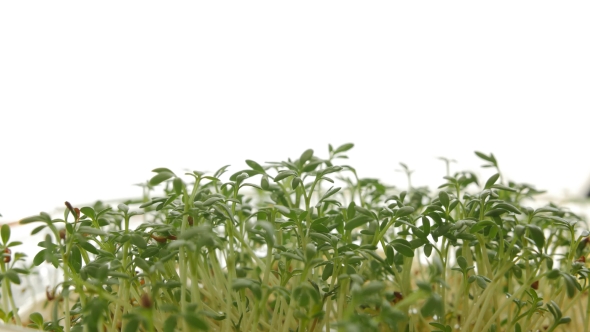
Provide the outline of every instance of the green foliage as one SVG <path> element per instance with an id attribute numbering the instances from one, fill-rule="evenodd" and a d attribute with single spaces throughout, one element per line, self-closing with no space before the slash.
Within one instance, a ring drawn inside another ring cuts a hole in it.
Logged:
<path id="1" fill-rule="evenodd" d="M 40 250 L 32 259 L 32 265 L 51 264 L 63 272 L 63 281 L 48 292 L 53 310 L 50 318 L 31 313 L 29 326 L 38 330 L 103 331 L 324 331 L 334 327 L 342 331 L 453 331 L 455 326 L 474 331 L 528 331 L 542 328 L 574 330 L 574 309 L 584 305 L 590 286 L 585 258 L 589 253 L 587 231 L 581 228 L 581 217 L 553 204 L 535 209 L 526 206 L 539 191 L 528 185 L 503 180 L 495 155 L 475 152 L 494 173 L 481 185 L 473 171 L 450 173 L 451 159 L 442 158 L 447 170 L 438 191 L 411 187 L 412 170 L 405 164 L 400 164 L 409 181 L 407 190 L 399 190 L 372 178 L 359 178 L 353 166 L 335 165 L 354 145 L 349 143 L 336 148 L 329 146 L 326 160 L 308 148 L 295 160 L 262 163 L 246 159 L 247 168 L 225 177 L 226 165 L 210 176 L 196 170 L 181 177 L 165 167 L 152 170 L 155 174 L 143 186 L 145 195 L 141 200 L 121 202 L 113 209 L 102 204 L 77 208 L 66 202 L 64 219 L 55 219 L 45 213 L 20 220 L 21 224 L 41 223 L 32 233 L 44 232 L 45 240 L 38 243 Z M 1 318 L 7 322 L 20 320 L 11 301 L 11 285 L 22 283 L 30 269 L 22 264 L 25 256 L 9 251 L 21 243 L 10 241 L 10 227 L 3 225 L 1 231 L 3 258 L 0 279 L 2 286 Z M 130 219 L 143 217 L 140 227 L 130 228 Z"/>

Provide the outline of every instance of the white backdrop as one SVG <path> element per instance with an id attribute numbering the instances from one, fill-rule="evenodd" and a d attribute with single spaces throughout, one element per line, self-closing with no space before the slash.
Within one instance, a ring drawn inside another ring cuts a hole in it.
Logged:
<path id="1" fill-rule="evenodd" d="M 228 163 L 236 171 L 245 167 L 244 160 L 273 161 L 298 157 L 303 150 L 313 147 L 318 155 L 327 155 L 327 145 L 354 142 L 356 146 L 349 154 L 361 177 L 377 177 L 400 187 L 406 186 L 403 175 L 394 171 L 402 161 L 415 170 L 413 183 L 435 187 L 441 183 L 445 165 L 435 157 L 444 156 L 458 160 L 451 170 L 472 169 L 481 164 L 472 151 L 494 152 L 507 178 L 534 184 L 555 196 L 580 195 L 590 176 L 587 115 L 590 104 L 590 38 L 589 2 L 507 1 L 482 2 L 460 1 L 414 1 L 410 2 L 360 1 L 227 1 L 203 2 L 108 1 L 92 2 L 66 1 L 4 1 L 0 3 L 0 215 L 0 222 L 12 221 L 43 211 L 50 212 L 67 200 L 78 206 L 99 199 L 123 198 L 142 194 L 133 184 L 147 180 L 155 167 L 212 171 Z"/>

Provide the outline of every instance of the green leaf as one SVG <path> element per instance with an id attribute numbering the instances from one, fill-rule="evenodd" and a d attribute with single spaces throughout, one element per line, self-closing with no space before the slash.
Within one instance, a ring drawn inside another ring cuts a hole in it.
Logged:
<path id="1" fill-rule="evenodd" d="M 108 275 L 109 271 L 109 268 L 107 264 L 100 266 L 97 270 L 95 275 L 93 276 L 97 279 L 102 281 L 105 280 Z"/>
<path id="2" fill-rule="evenodd" d="M 360 206 L 354 206 L 355 210 L 360 213 L 367 216 L 374 216 L 374 215 L 370 210 Z"/>
<path id="3" fill-rule="evenodd" d="M 46 227 L 48 226 L 46 225 L 42 225 L 37 227 L 31 232 L 31 235 L 34 235 L 38 233 Z"/>
<path id="4" fill-rule="evenodd" d="M 0 231 L 1 235 L 2 241 L 4 244 L 7 244 L 10 238 L 11 230 L 10 231 L 10 226 L 6 224 L 3 224 Z"/>
<path id="5" fill-rule="evenodd" d="M 304 151 L 300 157 L 299 160 L 300 160 L 300 164 L 302 165 L 313 157 L 313 155 L 314 151 L 311 149 L 307 149 L 309 150 Z"/>
<path id="6" fill-rule="evenodd" d="M 546 274 L 547 278 L 551 280 L 558 278 L 560 275 L 560 271 L 557 269 L 553 269 Z"/>
<path id="7" fill-rule="evenodd" d="M 335 194 L 340 191 L 341 188 L 339 187 L 335 188 L 331 187 L 322 197 L 319 201 L 320 202 L 321 202 L 331 196 Z"/>
<path id="8" fill-rule="evenodd" d="M 320 165 L 325 161 L 321 160 L 314 160 L 316 161 L 311 161 L 304 166 L 302 170 L 305 173 L 313 171 Z"/>
<path id="9" fill-rule="evenodd" d="M 493 175 L 486 181 L 484 188 L 485 189 L 489 189 L 493 186 L 500 176 L 500 175 L 501 174 L 497 173 Z"/>
<path id="10" fill-rule="evenodd" d="M 574 277 L 572 275 L 565 273 L 562 274 L 566 285 L 566 289 L 568 297 L 571 298 L 575 295 L 575 292 L 576 288 L 581 289 L 581 287 Z"/>
<path id="11" fill-rule="evenodd" d="M 414 257 L 414 252 L 411 248 L 411 247 L 401 243 L 397 242 L 394 242 L 390 244 L 399 252 L 404 256 L 409 257 Z"/>
<path id="12" fill-rule="evenodd" d="M 498 189 L 512 192 L 516 192 L 517 191 L 513 188 L 508 187 L 500 184 L 496 184 L 491 187 L 494 189 Z"/>
<path id="13" fill-rule="evenodd" d="M 439 194 L 439 199 L 441 203 L 444 207 L 448 207 L 450 201 L 448 193 L 444 191 L 440 191 Z"/>
<path id="14" fill-rule="evenodd" d="M 70 252 L 70 254 L 69 261 L 73 269 L 78 274 L 82 266 L 82 260 L 81 253 L 78 247 L 77 246 L 73 246 Z"/>
<path id="15" fill-rule="evenodd" d="M 50 222 L 50 218 L 48 218 L 43 215 L 38 215 L 40 216 L 33 216 L 19 220 L 19 224 L 26 224 L 34 222 L 41 221 L 48 223 Z"/>
<path id="16" fill-rule="evenodd" d="M 266 174 L 262 176 L 261 181 L 261 185 L 260 185 L 263 190 L 269 190 L 270 188 L 268 177 Z"/>
<path id="17" fill-rule="evenodd" d="M 500 203 L 494 206 L 495 209 L 503 209 L 511 212 L 517 214 L 521 214 L 522 212 L 517 208 L 511 204 L 504 202 L 505 203 Z"/>
<path id="18" fill-rule="evenodd" d="M 280 254 L 288 258 L 294 259 L 300 261 L 304 262 L 304 259 L 298 255 L 295 254 L 290 252 L 283 252 Z"/>
<path id="19" fill-rule="evenodd" d="M 292 189 L 296 189 L 302 182 L 301 178 L 299 177 L 294 177 L 291 184 L 292 188 Z"/>
<path id="20" fill-rule="evenodd" d="M 429 325 L 433 326 L 441 330 L 441 332 L 447 331 L 446 330 L 446 326 L 440 323 L 432 322 L 430 322 Z"/>
<path id="21" fill-rule="evenodd" d="M 141 235 L 137 234 L 132 234 L 130 238 L 132 244 L 141 249 L 145 249 L 147 247 L 147 243 L 146 241 Z"/>
<path id="22" fill-rule="evenodd" d="M 398 218 L 403 217 L 409 215 L 414 212 L 415 209 L 413 207 L 409 206 L 405 206 L 403 207 L 402 207 L 395 212 L 395 217 Z"/>
<path id="23" fill-rule="evenodd" d="M 265 173 L 265 171 L 263 167 L 259 164 L 256 162 L 252 160 L 245 160 L 246 164 L 254 170 L 261 173 Z"/>
<path id="24" fill-rule="evenodd" d="M 38 328 L 42 328 L 43 326 L 43 316 L 38 312 L 33 312 L 33 313 L 29 315 L 29 320 L 35 324 L 36 324 Z"/>
<path id="25" fill-rule="evenodd" d="M 10 269 L 6 271 L 5 276 L 7 278 L 13 283 L 19 285 L 21 282 L 20 278 L 16 272 L 11 269 Z"/>
<path id="26" fill-rule="evenodd" d="M 147 261 L 139 257 L 136 257 L 134 260 L 136 266 L 143 270 L 144 271 L 149 271 L 150 267 L 150 266 L 147 262 Z"/>
<path id="27" fill-rule="evenodd" d="M 297 175 L 297 173 L 293 171 L 289 170 L 285 171 L 283 171 L 279 173 L 275 176 L 274 181 L 275 183 L 290 176 Z"/>
<path id="28" fill-rule="evenodd" d="M 91 207 L 82 207 L 80 210 L 83 214 L 94 220 L 96 219 L 96 215 L 95 210 Z"/>
<path id="29" fill-rule="evenodd" d="M 201 312 L 203 315 L 218 321 L 221 321 L 227 318 L 225 313 L 218 313 L 210 311 L 203 311 Z"/>
<path id="30" fill-rule="evenodd" d="M 179 196 L 182 194 L 182 190 L 184 186 L 184 184 L 181 178 L 177 177 L 175 177 L 173 181 L 173 187 L 175 194 Z"/>
<path id="31" fill-rule="evenodd" d="M 496 225 L 493 221 L 487 220 L 483 220 L 478 222 L 470 228 L 470 233 L 476 233 L 480 231 L 489 226 L 493 226 Z"/>
<path id="32" fill-rule="evenodd" d="M 369 282 L 369 283 L 362 287 L 361 291 L 363 296 L 370 296 L 374 294 L 378 294 L 379 293 L 384 289 L 385 285 L 382 281 L 374 280 Z"/>
<path id="33" fill-rule="evenodd" d="M 175 176 L 175 174 L 171 172 L 165 171 L 161 172 L 160 172 L 154 176 L 150 179 L 149 183 L 151 186 L 155 186 Z"/>
<path id="34" fill-rule="evenodd" d="M 462 270 L 465 270 L 467 267 L 467 260 L 462 256 L 460 256 L 457 258 L 457 262 L 459 266 Z"/>
<path id="35" fill-rule="evenodd" d="M 99 253 L 97 249 L 91 244 L 88 242 L 81 242 L 83 243 L 79 243 L 80 247 L 85 250 L 93 254 L 98 255 Z"/>
<path id="36" fill-rule="evenodd" d="M 539 226 L 533 225 L 528 225 L 529 233 L 536 245 L 540 252 L 543 249 L 545 240 L 544 235 L 542 230 Z"/>
<path id="37" fill-rule="evenodd" d="M 508 212 L 507 210 L 501 209 L 494 209 L 487 211 L 485 214 L 485 216 L 490 216 L 495 217 L 500 216 L 500 215 Z"/>
<path id="38" fill-rule="evenodd" d="M 47 249 L 42 249 L 44 250 L 39 251 L 35 256 L 33 260 L 34 265 L 37 266 L 38 266 L 45 261 L 45 253 Z"/>
<path id="39" fill-rule="evenodd" d="M 433 247 L 430 243 L 428 243 L 424 245 L 424 255 L 425 253 L 426 257 L 429 257 L 431 255 Z"/>
<path id="40" fill-rule="evenodd" d="M 206 200 L 202 203 L 204 207 L 210 206 L 220 201 L 223 201 L 224 199 L 224 198 L 214 196 L 216 197 L 211 197 Z"/>
<path id="41" fill-rule="evenodd" d="M 331 262 L 327 264 L 326 264 L 322 273 L 322 278 L 325 282 L 329 277 L 331 277 L 333 273 L 333 267 L 334 267 L 332 262 Z"/>
<path id="42" fill-rule="evenodd" d="M 421 309 L 421 313 L 423 317 L 431 317 L 435 315 L 439 316 L 443 315 L 443 302 L 441 296 L 436 293 L 432 293 L 430 297 L 426 300 L 422 308 Z"/>
<path id="43" fill-rule="evenodd" d="M 485 279 L 484 279 L 480 276 L 476 276 L 476 280 L 475 278 L 476 283 L 480 288 L 485 289 L 487 287 L 487 283 L 486 283 Z"/>
<path id="44" fill-rule="evenodd" d="M 422 224 L 423 232 L 428 235 L 428 233 L 429 235 L 431 230 L 430 227 L 430 222 L 428 218 L 424 216 L 422 218 Z"/>
<path id="45" fill-rule="evenodd" d="M 563 316 L 562 312 L 559 306 L 555 301 L 551 300 L 549 304 L 548 302 L 547 305 L 550 309 L 552 307 L 555 313 L 555 319 L 558 320 Z"/>
<path id="46" fill-rule="evenodd" d="M 345 224 L 344 229 L 347 230 L 351 230 L 365 224 L 369 221 L 373 219 L 372 218 L 366 215 L 360 214 L 359 215 L 350 220 Z"/>
<path id="47" fill-rule="evenodd" d="M 104 231 L 100 229 L 87 226 L 80 226 L 78 230 L 78 233 L 84 234 L 99 235 L 106 235 L 108 234 Z"/>
<path id="48" fill-rule="evenodd" d="M 289 216 L 291 214 L 291 210 L 287 207 L 280 205 L 276 205 L 274 206 L 282 215 L 286 216 Z"/>
<path id="49" fill-rule="evenodd" d="M 133 316 L 132 317 L 125 325 L 125 327 L 124 332 L 135 332 L 139 330 L 139 327 L 140 321 L 137 317 Z M 97 317 L 96 317 L 97 319 L 99 318 Z"/>
<path id="50" fill-rule="evenodd" d="M 121 211 L 125 213 L 127 213 L 129 211 L 129 207 L 125 204 L 121 203 L 122 204 L 118 204 L 118 208 L 120 212 Z"/>
<path id="51" fill-rule="evenodd" d="M 156 168 L 152 170 L 152 172 L 159 173 L 164 172 L 173 173 L 169 168 L 159 167 L 161 168 Z"/>
<path id="52" fill-rule="evenodd" d="M 499 231 L 499 227 L 497 225 L 493 225 L 490 229 L 488 236 L 492 239 L 496 237 L 496 236 Z"/>
<path id="53" fill-rule="evenodd" d="M 246 288 L 250 288 L 254 282 L 252 280 L 243 278 L 239 278 L 234 280 L 233 279 L 232 288 L 232 289 L 237 291 L 238 290 Z"/>
<path id="54" fill-rule="evenodd" d="M 256 226 L 263 229 L 265 231 L 262 235 L 266 242 L 270 247 L 273 247 L 275 242 L 274 232 L 274 228 L 272 224 L 271 223 L 267 221 L 262 220 L 257 222 Z"/>
<path id="55" fill-rule="evenodd" d="M 163 332 L 174 332 L 176 328 L 177 324 L 177 319 L 176 315 L 171 315 L 165 320 L 163 328 Z"/>
<path id="56" fill-rule="evenodd" d="M 340 153 L 345 152 L 353 148 L 354 146 L 354 144 L 352 143 L 347 143 L 345 144 L 344 144 L 335 149 L 333 153 L 334 155 Z"/>
<path id="57" fill-rule="evenodd" d="M 328 174 L 341 171 L 343 168 L 340 166 L 330 166 L 318 172 L 318 176 L 321 177 L 322 177 Z"/>
<path id="58" fill-rule="evenodd" d="M 202 331 L 208 331 L 209 327 L 206 322 L 195 313 L 188 312 L 190 313 L 185 313 L 183 316 L 188 325 L 197 330 L 197 331 L 201 330 Z"/>
<path id="59" fill-rule="evenodd" d="M 428 234 L 425 234 L 421 229 L 416 227 L 412 227 L 411 229 L 413 234 L 419 238 L 422 239 L 427 240 L 427 238 Z"/>
<path id="60" fill-rule="evenodd" d="M 480 152 L 476 151 L 475 150 L 475 154 L 480 158 L 484 160 L 489 162 L 494 163 L 496 162 L 494 158 L 492 156 L 488 156 Z"/>

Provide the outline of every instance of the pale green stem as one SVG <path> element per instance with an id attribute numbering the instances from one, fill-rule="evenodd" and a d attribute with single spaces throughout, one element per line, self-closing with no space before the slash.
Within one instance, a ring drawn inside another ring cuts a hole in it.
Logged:
<path id="1" fill-rule="evenodd" d="M 504 310 L 508 306 L 513 302 L 513 299 L 520 297 L 524 291 L 528 289 L 530 284 L 534 282 L 535 280 L 539 280 L 542 276 L 536 276 L 538 277 L 531 278 L 523 285 L 516 292 L 501 305 L 487 322 L 485 326 L 481 330 L 475 329 L 473 331 L 488 331 L 494 321 Z"/>

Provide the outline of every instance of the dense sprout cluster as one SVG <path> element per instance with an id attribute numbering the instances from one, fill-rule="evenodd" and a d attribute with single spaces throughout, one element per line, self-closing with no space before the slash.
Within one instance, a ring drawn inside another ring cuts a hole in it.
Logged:
<path id="1" fill-rule="evenodd" d="M 103 206 L 77 208 L 68 203 L 63 219 L 52 219 L 47 213 L 24 219 L 20 223 L 42 223 L 33 233 L 49 230 L 34 261 L 34 265 L 49 263 L 63 271 L 63 282 L 52 289 L 53 318 L 34 314 L 29 317 L 31 327 L 52 331 L 299 331 L 455 331 L 485 331 L 588 330 L 588 270 L 586 263 L 588 232 L 582 229 L 579 216 L 552 204 L 535 209 L 526 206 L 539 191 L 530 186 L 503 180 L 494 155 L 475 153 L 497 172 L 483 183 L 472 171 L 446 175 L 437 190 L 408 187 L 403 192 L 371 178 L 359 178 L 353 166 L 337 165 L 354 145 L 346 144 L 330 150 L 325 160 L 307 149 L 298 159 L 262 164 L 247 159 L 247 169 L 236 172 L 223 181 L 227 165 L 210 176 L 197 171 L 180 176 L 165 168 L 154 169 L 155 175 L 146 183 L 144 200 L 119 205 L 117 211 Z M 18 318 L 10 301 L 10 283 L 20 283 L 19 275 L 29 273 L 4 259 L 2 265 L 2 314 L 5 321 L 14 321 Z M 2 227 L 2 250 L 19 244 L 9 244 L 10 228 Z M 138 228 L 130 227 L 130 218 L 137 215 L 144 220 Z M 150 197 L 155 188 L 163 189 L 163 196 Z M 403 170 L 410 179 L 411 171 L 402 163 Z"/>

